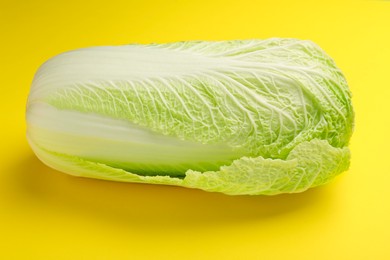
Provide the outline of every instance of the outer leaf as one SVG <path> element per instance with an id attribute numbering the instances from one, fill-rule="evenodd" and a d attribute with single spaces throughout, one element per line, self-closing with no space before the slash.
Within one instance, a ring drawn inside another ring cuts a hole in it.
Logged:
<path id="1" fill-rule="evenodd" d="M 196 172 L 191 170 L 187 171 L 184 178 L 178 178 L 167 176 L 144 176 L 125 171 L 126 170 L 110 167 L 104 164 L 89 161 L 73 156 L 59 154 L 47 151 L 33 144 L 34 149 L 39 158 L 51 167 L 75 176 L 88 177 L 125 182 L 132 182 L 158 184 L 174 185 L 201 189 L 206 191 L 219 192 L 231 195 L 240 195 L 244 194 L 253 195 L 273 195 L 283 193 L 292 193 L 305 191 L 309 188 L 324 184 L 340 173 L 348 169 L 350 156 L 349 148 L 334 148 L 325 141 L 315 140 L 298 145 L 291 153 L 287 160 L 273 159 L 265 159 L 260 156 L 256 158 L 244 157 L 235 161 L 231 165 L 221 167 L 221 171 Z"/>

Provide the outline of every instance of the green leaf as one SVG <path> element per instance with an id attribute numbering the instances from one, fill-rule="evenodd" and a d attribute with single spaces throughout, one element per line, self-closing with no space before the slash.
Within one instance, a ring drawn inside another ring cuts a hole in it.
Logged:
<path id="1" fill-rule="evenodd" d="M 187 171 L 184 178 L 165 176 L 145 176 L 136 174 L 100 163 L 88 161 L 78 157 L 54 153 L 43 149 L 31 142 L 31 144 L 39 158 L 53 168 L 76 176 L 128 182 L 173 185 L 200 189 L 213 192 L 220 192 L 231 195 L 273 195 L 283 193 L 292 193 L 305 191 L 309 188 L 325 184 L 338 174 L 348 169 L 350 161 L 350 153 L 348 148 L 333 148 L 327 141 L 319 140 L 313 140 L 309 142 L 304 142 L 294 148 L 286 160 L 276 159 L 265 159 L 261 156 L 254 158 L 244 157 L 235 161 L 230 165 L 221 167 L 219 171 L 198 172 L 191 170 Z"/>

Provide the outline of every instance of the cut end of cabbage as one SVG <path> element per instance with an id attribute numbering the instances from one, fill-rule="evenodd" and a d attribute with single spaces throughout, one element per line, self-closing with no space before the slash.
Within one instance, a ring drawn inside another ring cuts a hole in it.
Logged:
<path id="1" fill-rule="evenodd" d="M 57 56 L 45 63 L 38 71 L 33 82 L 27 107 L 27 134 L 29 142 L 34 151 L 43 162 L 53 168 L 72 175 L 118 181 L 175 185 L 234 195 L 248 194 L 252 195 L 263 194 L 267 195 L 298 192 L 326 183 L 349 167 L 350 152 L 347 146 L 352 133 L 354 116 L 350 92 L 344 77 L 331 58 L 316 45 L 309 41 L 275 39 L 264 40 L 206 42 L 200 41 L 159 44 L 88 48 L 65 53 Z"/>

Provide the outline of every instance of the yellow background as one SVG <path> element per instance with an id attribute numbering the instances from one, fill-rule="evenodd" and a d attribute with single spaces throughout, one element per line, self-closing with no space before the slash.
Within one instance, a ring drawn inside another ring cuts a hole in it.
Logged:
<path id="1" fill-rule="evenodd" d="M 1 1 L 0 3 L 0 73 L 1 77 L 0 106 L 1 115 L 0 184 L 0 258 L 5 259 L 390 259 L 390 114 L 390 1 L 214 1 L 210 0 L 188 1 L 74 1 Z M 263 38 L 290 37 L 313 40 L 332 56 L 345 74 L 351 88 L 356 112 L 356 128 L 351 142 L 352 162 L 350 170 L 337 178 L 328 185 L 299 194 L 269 197 L 229 196 L 175 187 L 117 183 L 71 177 L 44 166 L 33 154 L 26 141 L 24 116 L 26 99 L 34 73 L 44 61 L 61 52 L 82 47 L 134 43 L 166 42 L 181 40 L 213 40 Z"/>

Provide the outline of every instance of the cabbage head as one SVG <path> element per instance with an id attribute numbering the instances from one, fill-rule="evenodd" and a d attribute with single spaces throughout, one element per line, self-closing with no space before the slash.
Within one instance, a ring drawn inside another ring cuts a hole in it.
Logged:
<path id="1" fill-rule="evenodd" d="M 265 40 L 193 41 L 159 44 L 134 44 L 121 46 L 85 48 L 60 54 L 44 63 L 37 72 L 33 81 L 27 105 L 27 138 L 34 152 L 48 166 L 71 175 L 126 182 L 175 185 L 234 195 L 247 194 L 253 195 L 262 194 L 268 195 L 299 192 L 324 184 L 340 173 L 348 169 L 350 161 L 350 152 L 347 146 L 353 130 L 354 115 L 351 100 L 351 94 L 343 74 L 328 55 L 314 43 L 304 40 L 273 38 Z"/>

